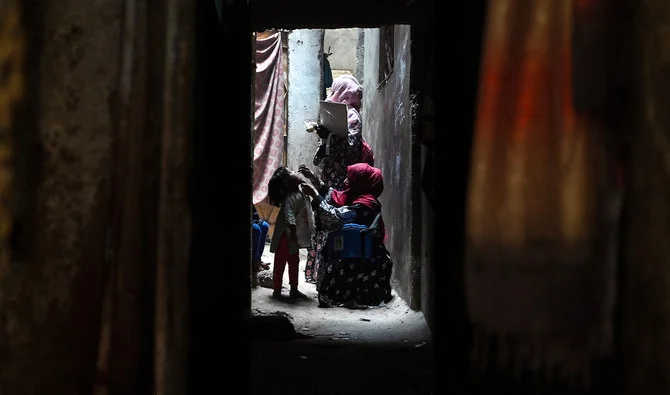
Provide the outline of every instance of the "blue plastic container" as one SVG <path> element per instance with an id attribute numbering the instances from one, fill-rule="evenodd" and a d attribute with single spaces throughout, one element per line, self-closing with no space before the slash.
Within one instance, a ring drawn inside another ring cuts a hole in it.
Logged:
<path id="1" fill-rule="evenodd" d="M 374 232 L 361 232 L 369 229 L 366 226 L 357 224 L 345 224 L 341 229 L 329 233 L 327 241 L 327 251 L 328 259 L 357 258 L 370 258 L 372 254 Z"/>

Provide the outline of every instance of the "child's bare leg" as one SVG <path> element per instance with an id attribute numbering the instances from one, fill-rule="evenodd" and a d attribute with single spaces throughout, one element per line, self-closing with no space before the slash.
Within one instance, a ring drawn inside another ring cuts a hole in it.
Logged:
<path id="1" fill-rule="evenodd" d="M 277 297 L 281 295 L 281 291 L 283 279 L 284 272 L 287 262 L 290 258 L 286 236 L 282 236 L 278 247 L 275 253 L 274 258 L 273 281 L 273 297 Z"/>
<path id="2" fill-rule="evenodd" d="M 298 290 L 298 283 L 299 261 L 299 255 L 298 253 L 288 256 L 289 283 L 291 288 L 290 291 L 290 297 L 295 298 L 306 298 L 306 296 Z"/>

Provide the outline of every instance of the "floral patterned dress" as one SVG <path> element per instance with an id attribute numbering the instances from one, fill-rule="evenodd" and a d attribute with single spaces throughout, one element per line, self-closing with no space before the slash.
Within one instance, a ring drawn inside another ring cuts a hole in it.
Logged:
<path id="1" fill-rule="evenodd" d="M 373 166 L 374 158 L 371 148 L 362 138 L 360 116 L 356 110 L 349 108 L 349 133 L 346 139 L 333 134 L 330 141 L 330 154 L 325 156 L 319 154 L 321 145 L 317 150 L 312 164 L 321 168 L 321 179 L 326 186 L 339 190 L 343 189 L 343 183 L 347 176 L 347 166 L 364 161 Z M 324 244 L 327 233 L 323 231 L 318 218 L 316 218 L 316 229 L 312 242 L 313 248 L 308 250 L 307 260 L 305 270 L 305 280 L 309 283 L 315 283 L 318 276 L 318 268 L 321 261 L 320 252 Z"/>
<path id="2" fill-rule="evenodd" d="M 326 187 L 331 187 L 339 190 L 343 188 L 343 183 L 346 178 L 348 165 L 361 161 L 362 147 L 362 136 L 360 132 L 360 123 L 355 127 L 350 127 L 348 138 L 344 138 L 334 135 L 330 136 L 330 154 L 324 157 L 318 153 L 323 150 L 321 145 L 314 156 L 313 165 L 321 167 L 321 179 L 324 183 Z M 322 230 L 318 218 L 316 220 L 316 231 L 313 237 L 313 248 L 308 250 L 307 260 L 305 270 L 305 276 L 306 282 L 315 283 L 318 276 L 318 268 L 320 261 L 320 252 L 324 244 L 327 233 Z"/>
<path id="3" fill-rule="evenodd" d="M 319 306 L 324 307 L 342 306 L 351 308 L 377 306 L 387 303 L 392 297 L 390 284 L 393 264 L 388 251 L 383 243 L 383 238 L 379 236 L 373 248 L 373 256 L 369 258 L 349 258 L 335 259 L 327 257 L 327 249 L 321 249 L 322 262 L 319 266 L 316 286 L 318 294 Z M 370 226 L 381 209 L 381 204 L 375 209 L 362 205 L 357 204 L 341 207 L 333 207 L 331 197 L 332 189 L 330 189 L 325 198 L 319 196 L 312 201 L 315 217 L 320 221 L 324 229 L 328 231 L 336 230 L 346 223 L 355 223 Z"/>
<path id="4" fill-rule="evenodd" d="M 333 134 L 330 141 L 330 154 L 322 157 L 315 155 L 313 163 L 321 168 L 321 180 L 329 187 L 337 189 L 341 189 L 347 176 L 347 167 L 352 164 L 360 162 L 362 155 L 362 150 L 363 140 L 360 132 L 354 133 L 350 132 L 346 139 Z"/>

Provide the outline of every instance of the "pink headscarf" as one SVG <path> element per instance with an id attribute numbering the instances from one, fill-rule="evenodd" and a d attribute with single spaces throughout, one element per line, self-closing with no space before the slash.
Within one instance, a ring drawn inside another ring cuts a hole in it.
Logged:
<path id="1" fill-rule="evenodd" d="M 330 102 L 343 103 L 354 109 L 360 113 L 362 96 L 362 87 L 354 76 L 346 74 L 337 77 L 333 82 L 330 95 L 324 100 Z"/>
<path id="2" fill-rule="evenodd" d="M 359 203 L 372 208 L 378 205 L 377 199 L 383 191 L 383 179 L 381 170 L 366 163 L 357 163 L 347 167 L 347 179 L 348 183 L 347 188 L 341 191 L 333 191 L 331 196 L 334 202 L 341 206 Z"/>
<path id="3" fill-rule="evenodd" d="M 360 115 L 362 96 L 362 87 L 354 76 L 347 74 L 343 74 L 336 78 L 333 82 L 330 95 L 324 101 L 342 103 L 348 105 L 348 128 L 350 133 L 356 133 L 361 131 L 362 123 Z M 365 139 L 363 139 L 362 148 L 361 162 L 365 162 L 374 167 L 374 157 L 372 149 Z"/>

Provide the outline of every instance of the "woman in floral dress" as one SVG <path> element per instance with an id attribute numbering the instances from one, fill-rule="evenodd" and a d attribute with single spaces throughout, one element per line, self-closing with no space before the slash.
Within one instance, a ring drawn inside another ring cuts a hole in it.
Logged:
<path id="1" fill-rule="evenodd" d="M 347 175 L 347 167 L 355 163 L 364 162 L 374 167 L 374 157 L 372 149 L 362 136 L 362 121 L 360 116 L 362 97 L 362 87 L 355 77 L 346 74 L 338 77 L 333 81 L 331 91 L 326 101 L 346 104 L 348 111 L 348 136 L 343 138 L 331 133 L 320 125 L 317 132 L 322 139 L 313 159 L 313 164 L 321 168 L 321 180 L 327 187 L 331 187 L 337 190 L 343 188 L 343 182 Z M 315 283 L 317 278 L 318 268 L 320 261 L 320 252 L 325 242 L 326 232 L 322 231 L 317 218 L 316 225 L 316 231 L 313 238 L 313 248 L 309 249 L 305 270 L 305 276 L 306 282 Z M 329 141 L 327 150 L 325 141 Z"/>
<path id="2" fill-rule="evenodd" d="M 351 308 L 381 306 L 392 298 L 391 286 L 392 262 L 389 253 L 384 244 L 385 234 L 384 223 L 381 219 L 381 203 L 377 200 L 383 190 L 383 181 L 381 170 L 364 163 L 358 163 L 348 167 L 344 190 L 339 191 L 319 183 L 316 187 L 303 183 L 303 191 L 312 198 L 312 206 L 315 216 L 327 232 L 339 229 L 345 224 L 358 224 L 370 227 L 379 215 L 378 224 L 372 244 L 372 256 L 368 258 L 357 257 L 347 258 L 328 256 L 328 249 L 324 248 L 321 252 L 322 258 L 317 279 L 319 307 L 331 307 L 342 306 Z M 300 165 L 299 172 L 311 180 L 316 178 L 306 166 Z"/>

